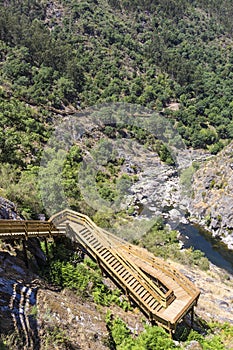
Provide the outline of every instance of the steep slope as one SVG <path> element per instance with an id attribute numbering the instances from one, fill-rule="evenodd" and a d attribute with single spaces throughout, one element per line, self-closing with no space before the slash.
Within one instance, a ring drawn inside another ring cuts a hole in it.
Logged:
<path id="1" fill-rule="evenodd" d="M 163 0 L 144 2 L 106 1 L 60 1 L 23 0 L 19 2 L 3 1 L 0 6 L 0 75 L 0 103 L 1 107 L 0 130 L 0 155 L 2 179 L 6 176 L 10 179 L 11 184 L 1 180 L 0 184 L 2 195 L 18 203 L 28 217 L 34 217 L 43 210 L 37 193 L 36 178 L 41 152 L 50 134 L 52 122 L 62 116 L 93 105 L 106 102 L 111 103 L 119 102 L 136 103 L 158 111 L 171 120 L 188 146 L 208 148 L 212 153 L 216 153 L 233 137 L 232 110 L 232 66 L 233 48 L 230 34 L 232 27 L 226 16 L 221 16 L 224 12 L 230 14 L 232 10 L 230 0 L 214 5 L 208 1 L 168 1 Z M 30 191 L 26 188 L 30 182 Z M 10 167 L 4 163 L 11 163 Z"/>
<path id="2" fill-rule="evenodd" d="M 72 111 L 71 105 L 81 108 L 103 102 L 114 102 L 121 101 L 145 105 L 160 111 L 169 107 L 171 103 L 177 102 L 180 109 L 172 112 L 169 108 L 165 113 L 174 115 L 178 129 L 188 144 L 197 147 L 205 147 L 220 141 L 213 151 L 222 148 L 222 139 L 232 138 L 232 124 L 231 120 L 232 72 L 231 68 L 233 54 L 227 19 L 220 16 L 224 9 L 230 13 L 233 9 L 229 2 L 224 2 L 225 6 L 217 6 L 218 10 L 208 2 L 203 1 L 191 2 L 187 1 L 169 2 L 163 0 L 147 2 L 127 2 L 119 1 L 115 3 L 106 0 L 94 1 L 43 1 L 35 0 L 29 3 L 25 1 L 14 3 L 6 1 L 0 6 L 1 16 L 1 68 L 3 87 L 7 87 L 14 95 L 31 103 L 59 109 L 63 111 Z"/>
<path id="3" fill-rule="evenodd" d="M 195 173 L 192 186 L 193 190 L 193 198 L 190 209 L 192 214 L 213 233 L 213 235 L 218 237 L 227 244 L 229 248 L 233 249 L 233 171 L 233 143 L 231 143 L 222 151 L 216 156 L 212 158 L 204 164 L 202 164 L 199 170 Z"/>
<path id="4" fill-rule="evenodd" d="M 155 0 L 151 1 L 73 0 L 31 0 L 13 1 L 3 0 L 0 6 L 0 194 L 16 202 L 26 218 L 37 217 L 43 210 L 37 185 L 37 178 L 41 153 L 49 137 L 53 121 L 99 103 L 127 102 L 140 104 L 158 111 L 171 120 L 187 144 L 195 148 L 206 148 L 215 155 L 233 136 L 232 112 L 233 78 L 232 12 L 231 0 L 217 1 L 201 0 L 193 1 Z M 231 191 L 232 187 L 230 145 L 221 155 L 210 163 L 196 174 L 194 182 L 194 203 L 190 212 L 227 243 L 232 245 Z M 63 301 L 62 296 L 45 288 L 41 293 L 42 302 L 38 308 L 41 313 L 41 324 L 48 322 L 48 333 L 40 334 L 48 337 L 51 344 L 64 335 L 55 330 L 62 324 L 61 317 L 55 312 Z M 5 245 L 1 254 L 1 278 L 5 279 L 4 260 L 11 282 L 10 292 L 17 281 L 21 281 L 17 291 L 25 291 L 24 287 L 31 287 L 23 263 L 15 260 L 15 249 Z M 82 332 L 84 328 L 90 328 L 96 320 L 93 314 L 98 306 L 89 306 L 92 311 L 86 318 L 91 321 L 81 325 L 82 315 L 76 308 L 73 313 L 67 310 L 80 301 L 72 295 L 61 314 L 68 320 L 61 328 L 71 334 L 69 318 L 80 318 L 74 330 L 80 330 L 80 343 L 93 348 L 100 344 L 93 332 L 90 336 L 90 346 L 88 336 L 84 339 Z M 209 319 L 218 317 L 218 309 L 221 305 L 221 321 L 230 319 L 232 300 L 224 289 L 221 299 L 228 298 L 227 305 L 215 299 L 205 288 L 212 290 L 215 279 L 207 284 L 209 276 L 205 274 L 203 291 L 206 296 L 201 315 L 209 313 Z M 80 200 L 78 190 L 74 194 L 73 190 L 77 173 L 80 152 L 76 149 L 77 153 L 71 156 L 64 176 L 66 180 L 71 204 Z M 222 273 L 216 284 L 222 292 L 221 284 L 225 282 Z M 214 299 L 208 309 L 204 308 L 205 300 Z M 64 338 L 67 347 L 75 346 Z M 226 316 L 222 314 L 224 306 L 228 309 Z M 19 306 L 18 295 L 15 299 L 15 305 Z M 55 310 L 48 314 L 45 307 Z M 228 289 L 232 296 L 230 283 Z M 217 305 L 217 309 L 213 308 L 213 303 Z M 202 280 L 201 274 L 196 277 Z M 37 312 L 34 307 L 32 314 Z M 192 277 L 197 271 L 192 271 Z M 105 334 L 105 328 L 100 337 Z"/>
<path id="5" fill-rule="evenodd" d="M 10 349 L 19 350 L 25 349 L 42 350 L 63 349 L 76 350 L 112 349 L 111 337 L 106 322 L 106 315 L 110 311 L 113 319 L 119 317 L 128 325 L 132 337 L 136 339 L 145 327 L 145 318 L 136 307 L 126 312 L 114 303 L 108 306 L 101 305 L 89 295 L 93 281 L 89 281 L 86 291 L 80 289 L 72 290 L 49 284 L 30 268 L 26 268 L 19 243 L 13 247 L 8 244 L 1 244 L 0 249 L 0 314 L 1 318 L 0 327 L 0 339 L 4 339 Z M 232 301 L 233 282 L 231 277 L 226 275 L 224 271 L 211 265 L 209 272 L 204 272 L 196 268 L 192 268 L 172 262 L 173 265 L 195 283 L 202 291 L 196 312 L 195 323 L 195 329 L 204 333 L 208 327 L 204 325 L 202 320 L 211 321 L 227 322 L 232 323 Z M 231 349 L 233 339 L 231 333 L 221 340 L 223 349 Z M 102 281 L 102 289 L 106 286 L 113 290 L 117 288 L 106 276 Z M 123 342 L 124 329 L 118 329 L 118 336 Z M 186 324 L 180 327 L 185 332 L 191 319 L 186 318 Z M 60 266 L 52 264 L 50 268 L 55 277 L 55 270 Z M 60 248 L 67 253 L 66 246 L 60 244 Z M 182 348 L 191 349 L 188 342 Z M 216 349 L 214 340 L 210 349 Z M 213 339 L 213 334 L 205 339 Z M 75 262 L 76 267 L 83 264 Z M 63 270 L 66 264 L 63 260 Z M 12 335 L 7 338 L 7 333 Z M 58 243 L 55 249 L 59 249 Z M 215 332 L 220 332 L 216 328 Z"/>

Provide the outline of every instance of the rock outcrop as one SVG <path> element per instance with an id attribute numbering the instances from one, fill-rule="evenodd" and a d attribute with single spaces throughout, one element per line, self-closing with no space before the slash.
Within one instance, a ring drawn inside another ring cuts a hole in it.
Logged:
<path id="1" fill-rule="evenodd" d="M 8 241 L 0 241 L 0 328 L 2 333 L 6 333 L 14 331 L 22 342 L 19 347 L 23 349 L 22 343 L 28 349 L 39 349 L 37 342 L 37 327 L 36 320 L 30 312 L 32 307 L 35 306 L 36 301 L 37 287 L 32 281 L 38 277 L 32 270 L 36 270 L 45 263 L 46 258 L 40 247 L 40 243 L 36 237 L 27 241 L 26 245 L 28 253 L 29 263 L 29 270 L 26 266 L 24 259 L 24 255 L 20 240 Z M 17 210 L 16 205 L 12 202 L 4 198 L 0 197 L 0 219 L 22 220 L 22 218 Z"/>
<path id="2" fill-rule="evenodd" d="M 20 216 L 14 203 L 2 197 L 0 197 L 0 219 L 14 219 L 12 220 L 20 219 Z"/>
<path id="3" fill-rule="evenodd" d="M 231 249 L 233 249 L 233 143 L 231 143 L 222 151 L 217 155 L 201 166 L 199 170 L 195 173 L 192 186 L 193 190 L 193 198 L 189 210 L 191 214 L 199 223 L 210 231 L 215 237 L 219 237 Z"/>

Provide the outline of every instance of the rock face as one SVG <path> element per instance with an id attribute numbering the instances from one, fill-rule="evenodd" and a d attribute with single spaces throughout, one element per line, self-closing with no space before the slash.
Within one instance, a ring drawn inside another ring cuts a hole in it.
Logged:
<path id="1" fill-rule="evenodd" d="M 193 180 L 193 195 L 194 197 L 190 205 L 189 211 L 194 218 L 199 221 L 199 223 L 207 228 L 215 236 L 220 238 L 223 242 L 227 244 L 230 249 L 233 249 L 233 143 L 230 143 L 224 150 L 204 164 L 195 174 Z"/>
<path id="2" fill-rule="evenodd" d="M 15 204 L 8 200 L 2 197 L 0 197 L 0 219 L 14 219 L 12 220 L 20 219 L 20 217 L 17 211 Z"/>
<path id="3" fill-rule="evenodd" d="M 2 333 L 8 332 L 14 330 L 20 333 L 28 349 L 37 349 L 36 344 L 36 333 L 37 327 L 34 319 L 30 313 L 30 308 L 34 305 L 36 301 L 37 287 L 32 282 L 37 276 L 25 268 L 24 262 L 16 254 L 16 250 L 8 244 L 2 243 L 0 250 L 0 322 L 0 326 Z M 31 334 L 29 338 L 29 333 Z"/>
<path id="4" fill-rule="evenodd" d="M 0 328 L 2 333 L 14 331 L 18 332 L 25 347 L 20 344 L 20 348 L 35 349 L 39 349 L 37 333 L 37 327 L 36 320 L 30 312 L 32 306 L 35 306 L 36 302 L 37 287 L 32 281 L 38 276 L 31 271 L 39 266 L 43 266 L 47 259 L 41 250 L 39 242 L 36 238 L 27 240 L 26 244 L 29 257 L 30 270 L 26 268 L 23 251 L 19 241 L 0 241 Z M 0 219 L 22 220 L 16 208 L 15 204 L 4 198 L 0 197 Z"/>

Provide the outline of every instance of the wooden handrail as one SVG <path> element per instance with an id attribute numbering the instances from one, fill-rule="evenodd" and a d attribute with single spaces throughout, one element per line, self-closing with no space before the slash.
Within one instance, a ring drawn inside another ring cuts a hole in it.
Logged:
<path id="1" fill-rule="evenodd" d="M 136 255 L 144 260 L 149 262 L 153 267 L 158 269 L 166 274 L 181 285 L 182 288 L 191 295 L 195 297 L 201 293 L 195 287 L 193 283 L 187 278 L 177 270 L 173 268 L 167 263 L 155 257 L 150 257 L 147 251 L 142 252 L 142 249 L 136 246 L 130 244 L 121 238 L 118 237 L 105 230 L 103 230 L 96 225 L 89 217 L 84 214 L 78 213 L 69 209 L 65 209 L 60 213 L 55 214 L 50 220 L 56 222 L 56 218 L 60 217 L 60 214 L 66 216 L 66 219 L 71 218 L 71 220 L 74 220 L 89 227 L 99 233 L 100 237 L 104 234 L 110 238 L 109 242 L 112 243 L 112 240 L 118 241 L 121 246 L 121 248 L 125 250 L 130 254 Z M 164 282 L 166 286 L 166 281 L 164 281 Z"/>
<path id="2" fill-rule="evenodd" d="M 88 216 L 68 209 L 62 211 L 53 215 L 48 221 L 10 220 L 0 220 L 0 239 L 12 239 L 49 236 L 58 236 L 65 235 L 73 239 L 86 249 L 87 252 L 96 259 L 113 278 L 117 282 L 123 287 L 126 287 L 132 298 L 147 314 L 151 318 L 169 330 L 174 329 L 179 321 L 197 302 L 200 292 L 189 279 L 169 264 L 161 259 L 155 257 L 145 249 L 135 246 L 105 230 L 99 228 Z M 172 304 L 178 294 L 175 294 L 173 288 L 178 291 L 181 287 L 186 294 L 185 303 L 176 313 L 172 312 L 171 316 L 163 315 L 163 310 L 168 311 L 169 305 Z M 118 273 L 105 256 L 112 256 L 122 267 L 123 271 L 127 271 L 135 280 L 139 287 L 127 282 L 129 280 L 123 278 L 124 274 Z M 89 241 L 90 237 L 102 247 L 108 255 L 101 255 L 102 251 Z M 153 299 L 147 299 L 153 302 L 151 303 L 140 297 L 143 290 Z M 78 224 L 87 230 L 84 230 L 74 224 Z M 81 231 L 90 233 L 87 236 Z M 145 288 L 138 293 L 139 288 Z M 159 307 L 157 312 L 157 305 L 161 305 Z M 151 308 L 154 304 L 155 309 Z"/>
<path id="3" fill-rule="evenodd" d="M 140 250 L 136 248 L 131 245 L 129 251 L 126 246 L 122 246 L 122 249 L 126 249 L 129 253 L 141 258 L 142 259 L 147 262 L 151 264 L 151 266 L 163 272 L 168 276 L 172 278 L 174 281 L 178 282 L 181 287 L 189 294 L 193 296 L 198 296 L 196 295 L 201 293 L 200 292 L 191 281 L 182 274 L 177 270 L 173 268 L 167 263 L 155 257 L 149 257 L 148 254 L 143 254 Z"/>
<path id="4" fill-rule="evenodd" d="M 181 285 L 183 289 L 191 295 L 196 296 L 199 291 L 191 281 L 181 273 L 177 270 L 171 267 L 170 264 L 161 259 L 157 258 L 150 253 L 145 249 L 131 244 L 107 231 L 103 230 L 103 232 L 113 240 L 119 243 L 118 247 L 137 257 L 139 257 L 145 261 L 147 261 L 153 267 L 158 269 L 163 272 Z"/>
<path id="5" fill-rule="evenodd" d="M 136 265 L 131 263 L 128 259 L 126 259 L 119 254 L 111 248 L 111 242 L 109 239 L 109 248 L 108 248 L 113 255 L 117 256 L 118 260 L 120 260 L 122 264 L 130 268 L 132 272 L 132 274 L 136 279 L 140 278 L 143 283 L 144 287 L 148 290 L 159 303 L 165 307 L 167 307 L 168 301 L 170 301 L 174 294 L 173 291 L 168 288 L 167 292 L 165 293 L 158 287 L 154 284 L 152 282 Z M 56 222 L 60 223 L 65 220 L 70 221 L 76 223 L 80 223 L 89 229 L 96 234 L 99 240 L 102 241 L 103 245 L 106 245 L 106 241 L 102 239 L 103 235 L 102 231 L 88 216 L 69 210 L 65 210 L 60 213 L 62 215 L 57 214 L 53 216 L 50 220 L 56 223 Z M 94 254 L 97 254 L 96 250 Z"/>

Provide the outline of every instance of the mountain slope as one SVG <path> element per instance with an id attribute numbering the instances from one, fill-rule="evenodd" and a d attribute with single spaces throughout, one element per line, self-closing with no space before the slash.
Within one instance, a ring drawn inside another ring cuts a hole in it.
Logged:
<path id="1" fill-rule="evenodd" d="M 191 205 L 191 213 L 214 234 L 214 236 L 220 237 L 222 241 L 226 243 L 233 250 L 233 195 L 232 197 L 233 189 L 233 178 L 232 174 L 233 170 L 233 144 L 231 143 L 222 151 L 217 155 L 201 166 L 199 170 L 195 173 L 193 181 L 193 199 Z"/>
<path id="2" fill-rule="evenodd" d="M 71 104 L 83 108 L 97 103 L 122 101 L 142 104 L 160 111 L 174 101 L 179 103 L 179 110 L 173 113 L 168 109 L 165 114 L 173 114 L 179 131 L 189 145 L 196 147 L 205 147 L 215 143 L 214 153 L 222 147 L 225 139 L 233 137 L 231 116 L 232 112 L 232 68 L 233 52 L 226 18 L 224 23 L 219 23 L 219 14 L 214 6 L 201 1 L 194 5 L 187 1 L 169 2 L 160 0 L 146 3 L 118 1 L 116 4 L 105 0 L 98 1 L 33 1 L 29 4 L 26 0 L 16 3 L 4 2 L 5 6 L 0 6 L 1 16 L 1 70 L 3 81 L 16 97 L 23 98 L 32 103 L 63 108 Z M 225 3 L 230 13 L 229 2 Z"/>
<path id="3" fill-rule="evenodd" d="M 185 141 L 187 145 L 197 148 L 207 148 L 214 154 L 221 150 L 233 136 L 233 126 L 232 117 L 233 73 L 232 69 L 233 55 L 231 32 L 232 27 L 224 13 L 230 14 L 232 10 L 231 2 L 226 0 L 220 4 L 207 1 L 169 1 L 164 0 L 141 2 L 96 0 L 80 1 L 52 1 L 40 0 L 13 2 L 4 0 L 0 5 L 0 102 L 1 106 L 0 131 L 0 160 L 2 164 L 1 178 L 10 178 L 10 185 L 4 181 L 0 182 L 1 194 L 16 202 L 28 217 L 34 217 L 43 210 L 35 184 L 41 152 L 50 135 L 52 122 L 64 115 L 104 102 L 112 103 L 119 102 L 136 103 L 158 111 L 171 121 Z M 26 188 L 30 182 L 30 191 Z"/>

